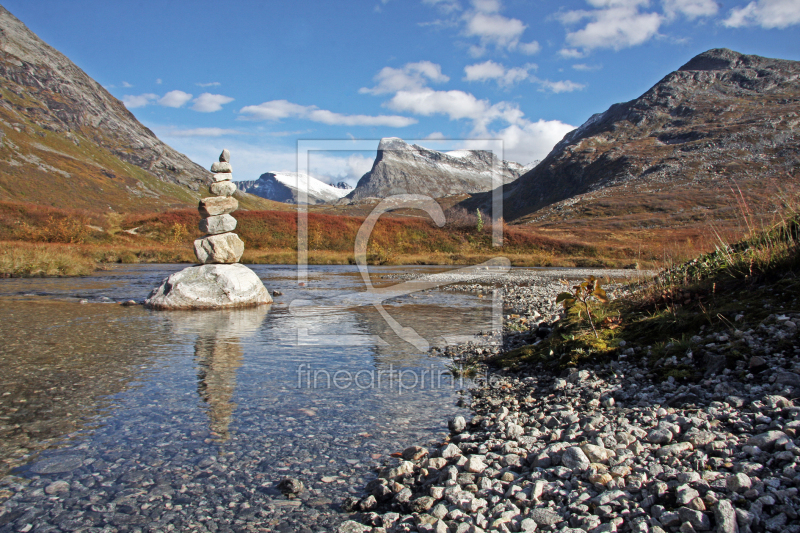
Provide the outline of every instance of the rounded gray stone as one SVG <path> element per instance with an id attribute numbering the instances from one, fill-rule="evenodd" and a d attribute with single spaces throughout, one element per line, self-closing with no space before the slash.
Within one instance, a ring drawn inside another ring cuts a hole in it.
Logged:
<path id="1" fill-rule="evenodd" d="M 219 161 L 222 162 L 230 162 L 230 151 L 226 149 L 223 149 L 220 156 L 219 157 Z"/>
<path id="2" fill-rule="evenodd" d="M 201 220 L 199 224 L 199 230 L 209 235 L 217 235 L 230 232 L 236 229 L 237 222 L 235 218 L 228 214 L 221 214 L 223 215 L 210 216 Z"/>
<path id="3" fill-rule="evenodd" d="M 216 196 L 221 196 L 230 197 L 236 192 L 237 188 L 235 184 L 231 181 L 227 180 L 228 181 L 222 181 L 216 182 L 210 185 L 209 188 L 210 193 Z"/>
<path id="4" fill-rule="evenodd" d="M 211 264 L 190 267 L 173 274 L 163 281 L 161 285 L 153 291 L 145 302 L 145 307 L 160 310 L 217 309 L 251 307 L 271 303 L 272 299 L 260 279 L 252 270 L 241 264 L 220 265 Z"/>
<path id="5" fill-rule="evenodd" d="M 207 236 L 194 241 L 194 248 L 196 256 L 199 262 L 203 264 L 219 263 L 226 264 L 237 263 L 241 257 L 244 251 L 244 243 L 235 233 L 226 233 L 224 234 Z"/>

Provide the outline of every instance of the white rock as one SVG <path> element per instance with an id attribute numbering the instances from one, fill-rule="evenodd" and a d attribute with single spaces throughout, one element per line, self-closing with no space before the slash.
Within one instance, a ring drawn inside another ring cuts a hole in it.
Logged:
<path id="1" fill-rule="evenodd" d="M 475 455 L 471 455 L 468 459 L 466 467 L 466 470 L 471 473 L 481 473 L 488 467 L 483 461 L 483 457 Z"/>
<path id="2" fill-rule="evenodd" d="M 235 233 L 226 233 L 224 234 L 207 236 L 194 241 L 194 248 L 196 256 L 200 263 L 206 264 L 213 263 L 235 263 L 239 261 L 244 250 L 244 243 Z"/>
<path id="3" fill-rule="evenodd" d="M 230 197 L 236 192 L 237 188 L 233 181 L 228 180 L 213 183 L 209 187 L 209 191 L 216 196 L 221 196 Z"/>
<path id="4" fill-rule="evenodd" d="M 211 216 L 201 220 L 198 226 L 201 231 L 209 235 L 217 235 L 230 232 L 236 228 L 237 222 L 235 218 L 228 214 L 221 215 Z"/>
<path id="5" fill-rule="evenodd" d="M 230 265 L 206 265 L 189 267 L 171 275 L 163 281 L 161 285 L 152 292 L 144 303 L 145 307 L 160 310 L 216 309 L 250 307 L 271 303 L 272 299 L 260 279 L 252 270 L 240 264 Z"/>
<path id="6" fill-rule="evenodd" d="M 232 173 L 232 167 L 229 162 L 225 162 L 219 161 L 221 162 L 214 162 L 211 167 L 211 172 L 216 173 L 228 173 L 228 174 Z"/>
<path id="7" fill-rule="evenodd" d="M 230 173 L 215 173 L 211 175 L 214 181 L 215 182 L 220 183 L 224 182 L 228 182 L 232 180 L 232 174 Z"/>
<path id="8" fill-rule="evenodd" d="M 223 149 L 221 154 L 219 157 L 219 161 L 222 162 L 230 162 L 230 151 L 226 149 Z"/>

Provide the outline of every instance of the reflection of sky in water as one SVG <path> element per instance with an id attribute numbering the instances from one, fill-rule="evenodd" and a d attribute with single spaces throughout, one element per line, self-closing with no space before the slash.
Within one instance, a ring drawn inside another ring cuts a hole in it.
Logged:
<path id="1" fill-rule="evenodd" d="M 300 455 L 317 456 L 319 447 L 342 446 L 352 459 L 367 464 L 403 445 L 426 441 L 445 428 L 445 416 L 456 412 L 457 392 L 448 380 L 443 388 L 431 388 L 429 376 L 424 387 L 402 391 L 397 385 L 380 388 L 320 386 L 316 389 L 301 381 L 301 371 L 360 373 L 362 385 L 370 372 L 390 370 L 432 374 L 445 371 L 445 361 L 420 352 L 396 336 L 372 306 L 323 309 L 299 316 L 289 312 L 291 300 L 336 301 L 336 296 L 364 289 L 355 267 L 310 267 L 307 286 L 298 288 L 294 268 L 266 266 L 253 267 L 269 289 L 283 291 L 272 306 L 249 310 L 200 312 L 158 312 L 104 303 L 102 299 L 139 301 L 177 266 L 139 265 L 123 266 L 85 278 L 0 280 L 0 319 L 8 328 L 0 354 L 4 371 L 0 384 L 8 394 L 0 399 L 3 410 L 0 452 L 12 465 L 26 462 L 24 456 L 60 443 L 61 450 L 47 455 L 80 453 L 82 457 L 98 457 L 116 450 L 110 457 L 137 457 L 141 465 L 155 459 L 166 470 L 186 470 L 184 450 L 223 445 L 235 456 L 268 449 L 271 462 Z M 430 291 L 397 298 L 384 305 L 393 318 L 405 327 L 413 328 L 435 345 L 446 335 L 466 334 L 489 329 L 490 301 L 450 292 Z M 374 284 L 396 284 L 379 276 L 407 268 L 381 268 L 374 275 Z M 335 471 L 343 466 L 336 458 L 323 461 L 324 469 Z M 167 457 L 148 459 L 155 449 Z M 80 431 L 90 424 L 94 429 L 89 436 Z M 279 466 L 274 475 L 295 467 Z M 279 443 L 275 439 L 290 439 L 291 446 Z M 67 435 L 78 439 L 64 444 Z"/>

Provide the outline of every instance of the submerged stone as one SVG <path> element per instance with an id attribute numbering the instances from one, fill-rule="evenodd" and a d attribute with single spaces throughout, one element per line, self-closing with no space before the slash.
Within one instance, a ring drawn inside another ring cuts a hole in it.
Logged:
<path id="1" fill-rule="evenodd" d="M 210 264 L 190 267 L 173 274 L 166 278 L 159 287 L 153 290 L 145 302 L 145 307 L 160 310 L 216 309 L 250 307 L 271 303 L 272 299 L 258 276 L 249 268 L 240 264 L 221 265 Z"/>

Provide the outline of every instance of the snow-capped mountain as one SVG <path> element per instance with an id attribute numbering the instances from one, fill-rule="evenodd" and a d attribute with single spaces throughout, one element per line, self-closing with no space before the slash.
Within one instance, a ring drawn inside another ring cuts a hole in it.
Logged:
<path id="1" fill-rule="evenodd" d="M 491 151 L 477 150 L 459 150 L 448 152 L 441 152 L 424 148 L 417 145 L 410 145 L 398 138 L 385 138 L 380 141 L 376 158 L 371 170 L 362 177 L 355 188 L 346 197 L 355 200 L 370 197 L 385 197 L 396 194 L 424 194 L 435 198 L 458 194 L 488 191 L 500 184 L 493 183 L 493 166 L 497 168 L 500 180 L 504 184 L 514 181 L 524 172 L 525 167 L 515 162 L 497 161 Z"/>
<path id="2" fill-rule="evenodd" d="M 239 190 L 275 201 L 298 204 L 301 190 L 305 190 L 307 194 L 306 204 L 316 204 L 336 201 L 348 194 L 350 190 L 332 186 L 312 177 L 301 173 L 279 172 L 268 172 L 263 174 L 256 180 L 241 181 L 235 182 Z"/>

